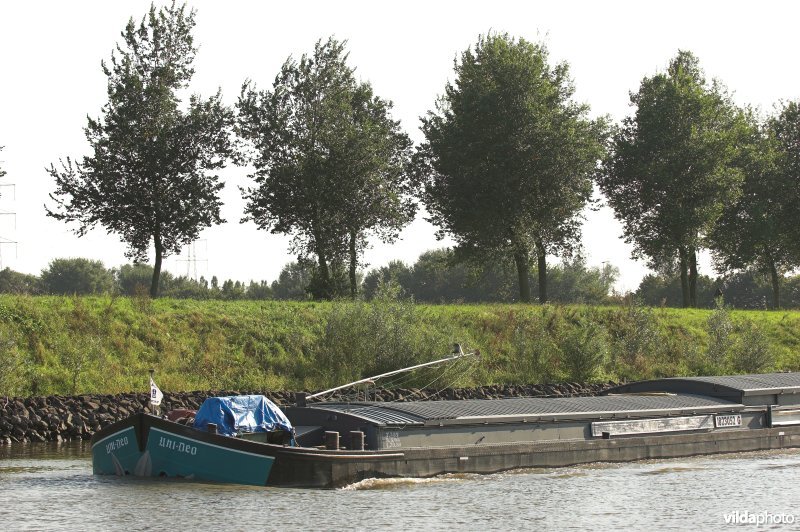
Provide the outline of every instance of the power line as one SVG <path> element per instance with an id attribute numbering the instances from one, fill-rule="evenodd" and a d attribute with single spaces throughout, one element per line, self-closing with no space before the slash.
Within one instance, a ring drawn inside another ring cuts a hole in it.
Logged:
<path id="1" fill-rule="evenodd" d="M 12 245 L 14 246 L 14 259 L 18 258 L 18 243 L 14 238 L 10 238 L 6 236 L 0 235 L 0 270 L 4 269 L 3 254 L 3 248 Z M 17 224 L 16 212 L 4 210 L 0 210 L 0 217 L 8 216 L 13 218 L 13 231 L 16 232 Z M 0 183 L 0 188 L 11 188 L 11 200 L 15 202 L 16 190 L 16 185 L 13 183 Z M 7 194 L 0 194 L 0 199 L 5 198 Z"/>
<path id="2" fill-rule="evenodd" d="M 206 274 L 207 272 L 208 258 L 198 258 L 197 253 L 196 244 L 199 242 L 204 244 L 206 256 L 207 256 L 207 239 L 200 239 L 189 244 L 186 248 L 186 258 L 180 258 L 176 259 L 176 262 L 186 262 L 186 276 L 198 281 L 199 281 L 197 263 L 205 263 Z"/>

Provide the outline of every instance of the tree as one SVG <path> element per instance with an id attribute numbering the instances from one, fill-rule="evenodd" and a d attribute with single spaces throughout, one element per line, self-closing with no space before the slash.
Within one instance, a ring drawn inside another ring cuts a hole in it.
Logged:
<path id="1" fill-rule="evenodd" d="M 393 104 L 373 95 L 371 85 L 362 82 L 357 88 L 351 101 L 352 115 L 342 136 L 346 141 L 341 152 L 341 167 L 344 172 L 338 192 L 348 244 L 350 294 L 353 299 L 357 294 L 357 269 L 361 262 L 359 258 L 367 244 L 367 235 L 373 234 L 386 243 L 395 241 L 401 229 L 413 220 L 416 210 L 416 203 L 413 199 L 414 187 L 410 171 L 412 141 L 401 129 L 399 121 L 393 121 L 389 113 Z"/>
<path id="2" fill-rule="evenodd" d="M 456 81 L 446 85 L 444 95 L 421 122 L 426 139 L 416 157 L 425 185 L 424 197 L 432 222 L 441 228 L 439 235 L 450 234 L 456 240 L 461 251 L 491 257 L 513 257 L 518 275 L 520 300 L 530 301 L 529 271 L 531 250 L 535 250 L 538 261 L 540 302 L 547 301 L 546 255 L 551 254 L 569 254 L 579 245 L 581 212 L 592 194 L 591 177 L 603 152 L 605 120 L 587 120 L 588 106 L 571 101 L 574 90 L 566 62 L 550 67 L 546 47 L 502 34 L 479 37 L 475 46 L 463 52 L 455 65 Z"/>
<path id="3" fill-rule="evenodd" d="M 251 280 L 246 290 L 246 298 L 252 300 L 268 300 L 273 299 L 273 293 L 269 283 L 264 280 L 258 282 Z"/>
<path id="4" fill-rule="evenodd" d="M 680 275 L 662 272 L 658 274 L 648 274 L 643 278 L 634 294 L 636 299 L 645 305 L 652 306 L 680 307 L 683 303 Z M 698 275 L 696 292 L 699 307 L 710 308 L 714 306 L 714 302 L 719 289 L 722 289 L 721 282 L 705 275 Z M 725 301 L 729 301 L 728 291 L 724 290 Z"/>
<path id="5" fill-rule="evenodd" d="M 437 303 L 446 302 L 473 302 L 510 301 L 514 300 L 516 278 L 514 265 L 510 259 L 501 257 L 494 261 L 481 262 L 450 248 L 442 248 L 427 251 L 421 254 L 412 267 L 410 279 L 407 287 L 401 284 L 407 293 L 413 296 L 415 300 Z"/>
<path id="6" fill-rule="evenodd" d="M 220 296 L 224 300 L 240 300 L 245 298 L 245 286 L 239 281 L 235 281 L 228 279 L 223 283 Z"/>
<path id="7" fill-rule="evenodd" d="M 588 267 L 584 255 L 577 253 L 570 259 L 564 259 L 560 264 L 551 269 L 549 288 L 552 300 L 563 303 L 579 303 L 596 305 L 607 303 L 613 286 L 619 275 L 619 269 L 608 263 L 604 264 L 602 268 L 598 267 Z"/>
<path id="8" fill-rule="evenodd" d="M 781 282 L 785 274 L 800 265 L 800 235 L 795 227 L 798 213 L 800 177 L 790 169 L 788 151 L 800 141 L 796 112 L 789 103 L 780 115 L 770 120 L 764 128 L 755 123 L 751 124 L 749 142 L 743 147 L 740 164 L 745 174 L 741 197 L 726 207 L 708 239 L 713 252 L 716 269 L 723 273 L 752 269 L 768 275 L 771 280 L 773 307 L 777 309 L 781 306 Z M 794 125 L 794 134 L 784 135 Z"/>
<path id="9" fill-rule="evenodd" d="M 31 295 L 39 293 L 40 281 L 36 276 L 17 272 L 7 267 L 0 271 L 0 293 L 13 294 L 24 294 Z"/>
<path id="10" fill-rule="evenodd" d="M 344 43 L 331 39 L 317 42 L 312 56 L 304 55 L 298 63 L 290 57 L 283 65 L 271 91 L 259 91 L 247 81 L 238 102 L 240 135 L 251 142 L 250 159 L 257 170 L 251 175 L 257 186 L 242 191 L 247 202 L 245 221 L 253 220 L 260 229 L 294 235 L 292 249 L 302 259 L 315 255 L 319 282 L 314 288 L 315 297 L 330 298 L 335 295 L 332 266 L 348 257 L 351 295 L 355 296 L 357 287 L 356 270 L 368 235 L 373 233 L 385 241 L 392 241 L 403 226 L 413 219 L 415 204 L 410 198 L 411 180 L 407 170 L 412 142 L 389 115 L 392 104 L 375 96 L 370 85 L 356 82 L 353 69 L 348 66 Z"/>
<path id="11" fill-rule="evenodd" d="M 374 298 L 378 292 L 381 285 L 388 283 L 395 283 L 405 290 L 410 287 L 412 271 L 406 264 L 398 260 L 392 260 L 385 266 L 370 270 L 364 277 L 363 290 L 363 295 L 366 300 L 370 300 Z"/>
<path id="12" fill-rule="evenodd" d="M 121 265 L 115 273 L 117 288 L 120 294 L 128 296 L 139 296 L 147 293 L 153 276 L 153 267 L 147 264 L 139 263 Z M 168 272 L 164 270 L 159 277 L 159 293 L 163 293 L 165 289 L 169 288 L 173 280 L 173 276 Z"/>
<path id="13" fill-rule="evenodd" d="M 770 278 L 761 272 L 750 270 L 741 270 L 727 276 L 720 282 L 725 304 L 737 309 L 768 309 L 768 303 L 772 298 Z"/>
<path id="14" fill-rule="evenodd" d="M 81 258 L 67 258 L 65 259 L 54 259 L 41 273 L 40 277 L 43 290 L 47 293 L 65 295 L 70 294 L 79 295 L 108 293 L 114 286 L 114 273 L 104 267 L 103 262 Z"/>
<path id="15" fill-rule="evenodd" d="M 220 92 L 205 101 L 196 94 L 190 97 L 187 111 L 180 110 L 178 92 L 186 89 L 192 76 L 196 49 L 191 32 L 195 24 L 195 12 L 173 5 L 157 10 L 154 6 L 137 27 L 132 18 L 122 33 L 123 42 L 112 53 L 110 65 L 103 62 L 101 67 L 108 78 L 108 103 L 103 107 L 101 119 L 89 118 L 85 133 L 94 154 L 77 163 L 69 158 L 47 169 L 58 187 L 50 198 L 57 204 L 53 210 L 46 206 L 48 215 L 60 220 L 78 223 L 76 233 L 81 237 L 98 224 L 104 226 L 109 233 L 116 233 L 128 246 L 127 256 L 138 262 L 145 262 L 152 242 L 155 259 L 150 291 L 152 297 L 157 297 L 163 257 L 180 252 L 181 247 L 197 239 L 200 230 L 221 222 L 219 192 L 223 185 L 212 172 L 223 167 L 231 153 L 230 134 L 232 114 L 221 102 Z"/>
<path id="16" fill-rule="evenodd" d="M 780 177 L 778 186 L 785 194 L 779 199 L 774 217 L 783 221 L 787 225 L 782 225 L 780 232 L 783 236 L 781 247 L 786 255 L 769 272 L 772 282 L 776 308 L 780 306 L 780 281 L 786 271 L 800 266 L 800 232 L 797 227 L 797 221 L 800 217 L 800 101 L 784 103 L 779 114 L 769 121 L 769 129 L 777 144 L 778 155 L 777 167 Z"/>
<path id="17" fill-rule="evenodd" d="M 280 272 L 278 280 L 273 282 L 271 286 L 275 299 L 284 300 L 303 300 L 308 298 L 307 289 L 311 283 L 314 272 L 313 264 L 302 261 L 297 262 L 291 262 L 285 265 Z"/>
<path id="18" fill-rule="evenodd" d="M 634 258 L 648 257 L 653 268 L 679 261 L 684 306 L 697 306 L 697 254 L 705 234 L 712 229 L 724 206 L 735 201 L 742 181 L 742 171 L 735 166 L 744 124 L 742 113 L 735 108 L 723 88 L 716 82 L 707 84 L 697 58 L 689 52 L 681 51 L 670 63 L 667 72 L 644 78 L 637 93 L 631 93 L 631 104 L 636 107 L 635 114 L 625 119 L 613 138 L 611 151 L 598 178 L 599 185 L 622 224 L 625 241 L 634 244 Z"/>

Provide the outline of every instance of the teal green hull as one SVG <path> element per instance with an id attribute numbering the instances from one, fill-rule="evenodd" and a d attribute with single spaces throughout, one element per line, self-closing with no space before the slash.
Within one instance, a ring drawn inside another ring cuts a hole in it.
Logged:
<path id="1" fill-rule="evenodd" d="M 150 431 L 143 459 L 147 462 L 147 476 L 156 476 L 179 477 L 202 480 L 254 485 L 265 485 L 276 458 L 228 448 L 172 433 L 153 427 Z"/>
<path id="2" fill-rule="evenodd" d="M 196 480 L 265 486 L 276 457 L 264 453 L 252 452 L 261 445 L 223 436 L 213 435 L 148 416 L 136 415 L 104 430 L 92 443 L 93 473 L 99 475 L 184 478 Z"/>
<path id="3" fill-rule="evenodd" d="M 93 444 L 92 449 L 94 474 L 103 475 L 134 475 L 143 453 L 139 449 L 135 427 L 129 426 L 120 430 L 116 431 Z"/>

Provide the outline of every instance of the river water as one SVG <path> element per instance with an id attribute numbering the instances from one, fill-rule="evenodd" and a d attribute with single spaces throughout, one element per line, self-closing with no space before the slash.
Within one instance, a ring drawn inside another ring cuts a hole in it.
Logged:
<path id="1" fill-rule="evenodd" d="M 597 464 L 557 469 L 536 469 L 489 475 L 450 476 L 423 480 L 404 479 L 367 481 L 340 490 L 306 490 L 207 484 L 178 480 L 93 477 L 88 443 L 57 444 L 37 444 L 0 448 L 0 530 L 338 530 L 342 529 L 463 530 L 616 530 L 736 530 L 777 529 L 800 530 L 800 450 L 765 452 L 619 464 Z M 729 524 L 737 519 L 748 524 Z M 757 525 L 759 519 L 770 524 Z"/>

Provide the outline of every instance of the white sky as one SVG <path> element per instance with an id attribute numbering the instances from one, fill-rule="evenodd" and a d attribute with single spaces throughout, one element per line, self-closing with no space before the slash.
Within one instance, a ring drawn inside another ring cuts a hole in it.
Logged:
<path id="1" fill-rule="evenodd" d="M 416 142 L 422 141 L 418 118 L 430 109 L 452 75 L 453 58 L 487 31 L 502 31 L 534 41 L 545 40 L 553 61 L 568 60 L 577 89 L 576 98 L 591 105 L 593 115 L 609 114 L 617 122 L 630 112 L 628 92 L 637 89 L 642 77 L 663 69 L 680 48 L 697 53 L 708 77 L 720 78 L 734 93 L 736 103 L 756 105 L 769 112 L 777 101 L 800 98 L 800 71 L 797 67 L 800 2 L 706 2 L 611 2 L 406 1 L 402 2 L 351 1 L 289 2 L 195 0 L 189 4 L 197 9 L 196 41 L 200 46 L 191 90 L 207 97 L 221 87 L 226 103 L 233 104 L 246 77 L 262 88 L 269 87 L 284 59 L 311 51 L 316 40 L 332 35 L 349 41 L 350 61 L 360 78 L 371 82 L 377 94 L 395 102 L 394 114 Z M 107 59 L 129 17 L 139 20 L 149 9 L 149 1 L 5 1 L 0 2 L 0 138 L 2 167 L 8 172 L 2 183 L 15 183 L 15 194 L 3 186 L 0 210 L 17 214 L 0 216 L 0 236 L 20 242 L 17 246 L 1 245 L 2 266 L 37 275 L 53 258 L 78 256 L 101 260 L 109 267 L 124 264 L 124 245 L 100 228 L 80 240 L 62 223 L 45 217 L 44 206 L 55 185 L 43 168 L 63 157 L 89 154 L 83 134 L 87 114 L 97 118 L 106 99 L 106 79 L 100 69 L 100 60 Z M 197 274 L 242 280 L 275 279 L 284 264 L 294 258 L 287 253 L 287 238 L 256 230 L 254 224 L 239 224 L 243 206 L 237 186 L 248 185 L 245 168 L 224 169 L 223 216 L 228 223 L 206 230 L 196 248 Z M 620 290 L 635 289 L 647 268 L 630 259 L 630 247 L 621 242 L 621 229 L 608 208 L 588 214 L 584 230 L 584 245 L 591 265 L 609 261 L 621 269 Z M 435 240 L 433 227 L 419 217 L 393 246 L 377 244 L 365 255 L 370 266 L 382 265 L 395 258 L 412 264 L 421 252 L 446 244 Z M 187 263 L 172 257 L 165 262 L 166 270 L 186 275 Z M 711 273 L 707 258 L 701 263 L 701 273 Z"/>

